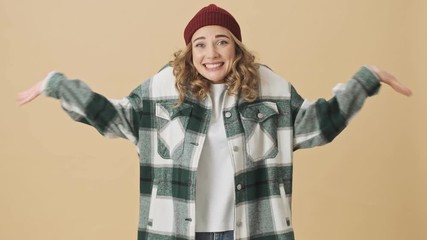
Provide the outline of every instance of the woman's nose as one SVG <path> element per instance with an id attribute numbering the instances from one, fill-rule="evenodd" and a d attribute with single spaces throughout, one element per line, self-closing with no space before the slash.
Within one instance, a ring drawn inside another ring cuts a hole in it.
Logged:
<path id="1" fill-rule="evenodd" d="M 216 58 L 219 56 L 219 55 L 216 48 L 214 47 L 216 46 L 210 46 L 209 48 L 208 46 L 207 53 L 207 57 L 211 59 Z"/>

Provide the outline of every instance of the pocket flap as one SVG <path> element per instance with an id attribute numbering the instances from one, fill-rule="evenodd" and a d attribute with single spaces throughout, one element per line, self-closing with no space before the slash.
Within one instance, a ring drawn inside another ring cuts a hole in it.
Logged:
<path id="1" fill-rule="evenodd" d="M 175 103 L 163 102 L 159 103 L 156 103 L 156 116 L 167 120 L 172 120 L 177 117 L 182 116 L 190 116 L 191 114 L 192 109 L 192 105 L 185 103 L 177 107 L 176 108 Z"/>
<path id="2" fill-rule="evenodd" d="M 274 115 L 280 114 L 279 113 L 277 106 L 277 104 L 273 102 L 261 102 L 259 103 L 258 103 L 247 105 L 240 110 L 240 113 L 244 119 L 250 120 L 256 122 L 262 122 Z"/>

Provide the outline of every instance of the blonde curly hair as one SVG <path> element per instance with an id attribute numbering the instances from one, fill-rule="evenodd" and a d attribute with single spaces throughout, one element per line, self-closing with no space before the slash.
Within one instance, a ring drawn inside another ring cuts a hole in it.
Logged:
<path id="1" fill-rule="evenodd" d="M 225 83 L 227 86 L 229 95 L 239 95 L 239 97 L 248 102 L 252 102 L 258 97 L 258 87 L 260 78 L 258 70 L 260 64 L 255 62 L 255 56 L 245 48 L 245 47 L 234 35 L 230 33 L 236 45 L 236 57 L 232 63 L 230 72 L 225 79 Z M 175 86 L 179 94 L 179 98 L 177 104 L 178 107 L 184 102 L 186 94 L 190 93 L 191 95 L 199 100 L 204 100 L 206 97 L 210 87 L 211 82 L 202 76 L 196 69 L 192 61 L 192 43 L 189 43 L 185 49 L 174 52 L 174 60 L 170 61 L 176 81 Z"/>

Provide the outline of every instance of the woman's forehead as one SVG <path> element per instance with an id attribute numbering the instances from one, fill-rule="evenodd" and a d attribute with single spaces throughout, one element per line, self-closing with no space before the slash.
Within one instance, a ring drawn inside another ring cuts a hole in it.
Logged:
<path id="1" fill-rule="evenodd" d="M 192 41 L 193 41 L 198 38 L 202 37 L 206 37 L 221 36 L 226 36 L 230 38 L 231 38 L 230 33 L 228 29 L 224 27 L 216 25 L 208 25 L 210 26 L 205 26 L 199 29 L 194 33 L 192 37 Z"/>

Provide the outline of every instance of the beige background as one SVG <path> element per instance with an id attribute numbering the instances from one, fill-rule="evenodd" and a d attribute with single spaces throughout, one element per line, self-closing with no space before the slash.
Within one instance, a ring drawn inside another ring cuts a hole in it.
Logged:
<path id="1" fill-rule="evenodd" d="M 152 75 L 171 58 L 173 52 L 183 47 L 182 33 L 187 21 L 209 1 L 176 1 L 14 0 L 0 0 L 0 77 L 1 81 L 0 198 L 0 239 L 9 240 L 60 240 L 136 239 L 138 204 L 138 159 L 133 145 L 127 141 L 105 139 L 93 129 L 71 121 L 61 109 L 57 101 L 42 97 L 28 105 L 19 108 L 14 101 L 16 93 L 30 86 L 54 69 L 65 72 L 69 77 L 83 79 L 95 90 L 111 98 L 118 98 L 126 95 L 142 81 Z M 233 13 L 242 27 L 244 44 L 256 53 L 258 59 L 292 82 L 301 94 L 311 100 L 321 97 L 330 97 L 332 88 L 336 83 L 346 81 L 362 64 L 376 64 L 391 71 L 414 90 L 415 95 L 410 98 L 402 97 L 384 85 L 379 96 L 369 99 L 363 110 L 333 143 L 323 147 L 299 151 L 295 155 L 294 220 L 297 240 L 354 240 L 358 239 L 375 240 L 427 239 L 427 175 L 427 154 L 424 137 L 426 133 L 426 88 L 425 73 L 427 58 L 427 0 L 304 0 L 260 1 L 253 0 L 227 1 L 213 1 Z"/>

